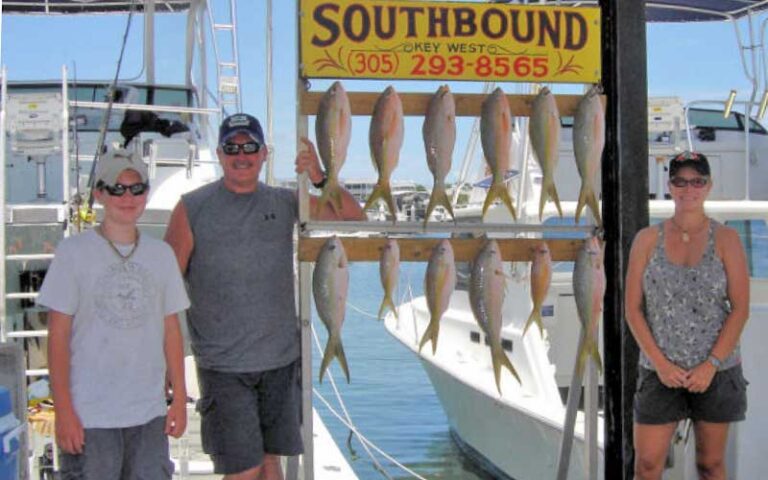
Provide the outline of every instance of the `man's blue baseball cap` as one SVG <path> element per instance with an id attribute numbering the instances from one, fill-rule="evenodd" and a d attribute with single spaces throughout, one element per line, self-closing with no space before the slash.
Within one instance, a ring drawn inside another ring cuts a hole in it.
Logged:
<path id="1" fill-rule="evenodd" d="M 264 146 L 264 136 L 262 128 L 258 120 L 254 117 L 250 115 L 242 113 L 237 113 L 225 118 L 220 127 L 219 132 L 219 145 L 223 144 L 232 137 L 239 133 L 243 133 L 249 136 L 255 141 Z"/>

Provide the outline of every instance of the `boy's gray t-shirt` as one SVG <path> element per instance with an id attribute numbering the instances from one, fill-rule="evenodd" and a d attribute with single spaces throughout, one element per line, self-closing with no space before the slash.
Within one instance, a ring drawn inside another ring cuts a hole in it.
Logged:
<path id="1" fill-rule="evenodd" d="M 59 245 L 41 288 L 37 303 L 73 317 L 70 345 L 70 388 L 75 410 L 85 428 L 121 428 L 140 425 L 166 413 L 165 392 L 164 317 L 187 309 L 189 302 L 176 259 L 168 244 L 142 234 L 137 250 L 125 262 L 112 249 L 106 240 L 93 230 L 83 233 L 63 240 Z M 117 244 L 117 248 L 125 255 L 133 246 Z"/>
<path id="2" fill-rule="evenodd" d="M 186 274 L 192 305 L 187 315 L 192 347 L 198 366 L 222 372 L 246 372 L 265 371 L 285 366 L 300 357 L 299 333 L 294 292 L 293 245 L 293 230 L 297 215 L 296 191 L 259 184 L 255 192 L 240 194 L 229 191 L 220 179 L 182 196 L 194 242 Z"/>

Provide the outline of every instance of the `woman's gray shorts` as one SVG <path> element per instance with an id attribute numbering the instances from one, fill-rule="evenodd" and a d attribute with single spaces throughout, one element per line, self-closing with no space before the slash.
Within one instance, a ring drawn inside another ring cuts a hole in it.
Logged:
<path id="1" fill-rule="evenodd" d="M 747 407 L 746 387 L 748 383 L 744 377 L 741 365 L 730 368 L 716 373 L 708 389 L 702 393 L 692 393 L 683 388 L 669 388 L 662 384 L 655 371 L 639 367 L 637 387 L 634 400 L 634 422 L 641 424 L 662 424 L 673 423 L 688 418 L 692 420 L 716 423 L 727 423 L 744 420 Z"/>
<path id="2" fill-rule="evenodd" d="M 261 464 L 265 454 L 292 456 L 303 452 L 300 427 L 301 403 L 301 390 L 299 372 L 301 361 L 297 360 L 287 366 L 262 372 L 242 373 L 219 372 L 198 367 L 198 379 L 201 390 L 201 398 L 198 403 L 198 410 L 201 415 L 201 430 L 203 450 L 211 456 L 216 474 L 233 474 L 245 471 Z"/>

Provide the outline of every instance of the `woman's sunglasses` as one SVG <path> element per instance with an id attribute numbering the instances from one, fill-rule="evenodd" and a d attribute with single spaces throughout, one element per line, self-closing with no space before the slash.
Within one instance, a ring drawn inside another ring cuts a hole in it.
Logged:
<path id="1" fill-rule="evenodd" d="M 708 184 L 709 180 L 707 177 L 695 177 L 690 179 L 686 179 L 681 177 L 674 177 L 669 181 L 672 185 L 678 188 L 684 188 L 690 185 L 696 188 L 703 188 Z"/>
<path id="2" fill-rule="evenodd" d="M 241 151 L 245 154 L 254 154 L 259 152 L 261 148 L 260 143 L 256 142 L 249 142 L 242 144 L 226 143 L 221 146 L 224 153 L 228 155 L 237 155 Z"/>
<path id="3" fill-rule="evenodd" d="M 100 188 L 106 191 L 111 196 L 122 197 L 126 192 L 130 192 L 134 196 L 138 196 L 142 195 L 148 191 L 149 187 L 149 183 L 137 183 L 129 185 L 118 183 L 113 185 L 102 184 Z"/>

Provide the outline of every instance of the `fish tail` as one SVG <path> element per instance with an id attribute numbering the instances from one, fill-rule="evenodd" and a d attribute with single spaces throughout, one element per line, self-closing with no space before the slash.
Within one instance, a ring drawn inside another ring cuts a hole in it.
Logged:
<path id="1" fill-rule="evenodd" d="M 560 217 L 562 218 L 563 216 L 562 208 L 561 207 L 558 193 L 557 192 L 555 182 L 554 184 L 554 180 L 549 187 L 549 194 L 550 196 L 553 200 L 555 204 Z"/>
<path id="2" fill-rule="evenodd" d="M 423 335 L 419 345 L 419 352 L 428 341 L 432 340 L 432 345 L 433 357 L 436 353 L 436 351 L 439 333 L 439 318 L 432 317 L 429 324 Z"/>
<path id="3" fill-rule="evenodd" d="M 432 191 L 426 212 L 424 222 L 425 226 L 427 224 L 431 214 L 437 206 L 443 206 L 448 212 L 455 224 L 455 218 L 451 204 L 451 203 L 443 186 L 435 186 Z"/>
<path id="4" fill-rule="evenodd" d="M 500 384 L 501 378 L 501 368 L 504 367 L 508 369 L 520 384 L 521 381 L 519 376 L 503 349 L 500 345 L 491 347 L 492 361 L 495 379 L 498 391 L 502 395 Z"/>
<path id="5" fill-rule="evenodd" d="M 350 380 L 348 365 L 340 338 L 333 335 L 329 337 L 322 360 L 320 370 L 320 375 L 319 379 L 321 384 L 325 373 L 334 357 L 337 358 L 340 365 L 346 377 L 348 384 Z"/>
<path id="6" fill-rule="evenodd" d="M 591 209 L 597 225 L 599 226 L 602 225 L 599 203 L 598 204 L 597 198 L 594 191 L 590 189 L 590 194 L 586 197 L 587 204 Z"/>
<path id="7" fill-rule="evenodd" d="M 587 337 L 579 353 L 577 371 L 578 375 L 582 375 L 583 373 L 587 358 L 591 356 L 597 368 L 599 373 L 602 373 L 603 367 L 599 352 L 598 346 L 594 339 Z"/>
<path id="8" fill-rule="evenodd" d="M 585 206 L 589 188 L 584 182 L 581 187 L 579 195 L 575 212 L 575 223 L 579 224 L 581 212 Z"/>
<path id="9" fill-rule="evenodd" d="M 543 182 L 541 192 L 539 208 L 539 215 L 540 221 L 543 217 L 543 211 L 547 200 L 551 198 L 555 205 L 560 217 L 563 216 L 558 194 L 553 180 L 548 179 Z"/>
<path id="10" fill-rule="evenodd" d="M 543 324 L 540 312 L 539 307 L 534 305 L 533 309 L 528 319 L 523 331 L 524 336 L 527 330 L 534 322 L 538 325 L 540 332 L 543 338 Z"/>
<path id="11" fill-rule="evenodd" d="M 373 191 L 366 202 L 364 209 L 366 210 L 372 207 L 380 199 L 384 201 L 393 219 L 396 219 L 396 208 L 392 197 L 390 183 L 378 182 Z"/>
<path id="12" fill-rule="evenodd" d="M 517 220 L 516 212 L 506 186 L 504 183 L 495 183 L 490 187 L 483 206 L 483 217 L 487 210 L 497 198 L 505 204 L 510 212 L 514 220 Z"/>
<path id="13" fill-rule="evenodd" d="M 378 319 L 381 320 L 383 319 L 383 315 L 386 309 L 388 308 L 394 313 L 395 317 L 399 319 L 397 310 L 393 301 L 389 293 L 385 293 L 385 295 L 380 306 L 378 313 Z"/>
<path id="14" fill-rule="evenodd" d="M 330 200 L 332 207 L 338 212 L 341 210 L 341 188 L 336 177 L 329 176 L 315 207 L 315 216 L 319 217 Z"/>
<path id="15" fill-rule="evenodd" d="M 597 225 L 601 225 L 600 211 L 598 202 L 594 191 L 588 184 L 584 183 L 581 188 L 577 204 L 575 217 L 576 223 L 579 223 L 579 219 L 581 212 L 585 206 L 589 207 L 596 221 Z"/>

